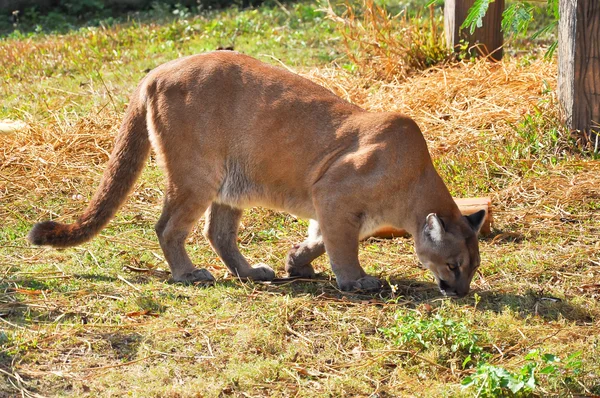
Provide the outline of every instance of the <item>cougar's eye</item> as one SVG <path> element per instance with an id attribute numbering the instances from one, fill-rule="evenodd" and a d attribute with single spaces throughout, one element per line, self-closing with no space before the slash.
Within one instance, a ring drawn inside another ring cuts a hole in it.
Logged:
<path id="1" fill-rule="evenodd" d="M 450 270 L 455 270 L 459 268 L 459 264 L 457 263 L 448 263 L 446 264 Z"/>

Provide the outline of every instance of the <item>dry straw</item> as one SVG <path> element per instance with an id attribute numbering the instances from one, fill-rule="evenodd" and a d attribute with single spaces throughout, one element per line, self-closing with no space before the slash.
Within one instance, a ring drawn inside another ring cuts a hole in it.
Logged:
<path id="1" fill-rule="evenodd" d="M 114 135 L 121 116 L 113 114 L 91 115 L 76 121 L 63 118 L 60 114 L 54 113 L 54 120 L 46 121 L 28 120 L 28 128 L 8 134 L 0 135 L 0 171 L 5 189 L 0 190 L 0 200 L 4 203 L 18 203 L 24 198 L 45 197 L 72 198 L 73 210 L 69 207 L 60 215 L 68 217 L 70 213 L 78 214 L 83 207 L 82 199 L 89 197 L 90 188 L 97 184 L 98 178 L 111 150 Z M 30 203 L 41 218 L 56 217 L 50 209 L 39 209 L 35 203 Z M 0 218 L 11 216 L 11 206 L 1 206 Z"/>
<path id="2" fill-rule="evenodd" d="M 386 8 L 377 4 L 372 0 L 363 0 L 358 4 L 348 1 L 341 11 L 329 3 L 327 8 L 322 10 L 326 13 L 327 17 L 337 23 L 348 57 L 362 75 L 381 80 L 388 81 L 406 77 L 414 70 L 424 69 L 432 65 L 439 63 L 452 57 L 446 48 L 443 36 L 438 33 L 441 31 L 442 17 L 435 12 L 434 6 L 430 6 L 428 18 L 409 18 L 405 10 L 396 15 L 391 15 Z"/>
<path id="3" fill-rule="evenodd" d="M 556 65 L 541 60 L 524 66 L 517 60 L 509 59 L 498 64 L 485 61 L 461 62 L 441 68 L 433 68 L 420 72 L 413 72 L 412 76 L 398 81 L 382 82 L 366 77 L 357 77 L 338 68 L 315 69 L 304 75 L 327 87 L 346 99 L 372 111 L 397 111 L 408 115 L 417 121 L 427 138 L 434 153 L 451 151 L 455 148 L 475 145 L 484 131 L 487 139 L 503 139 L 512 134 L 512 126 L 521 120 L 523 116 L 541 110 L 550 118 L 556 117 L 556 103 L 553 93 L 556 82 Z"/>

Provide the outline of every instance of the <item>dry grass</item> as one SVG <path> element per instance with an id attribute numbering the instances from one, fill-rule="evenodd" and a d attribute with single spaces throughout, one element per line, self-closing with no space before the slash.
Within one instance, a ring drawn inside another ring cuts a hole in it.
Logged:
<path id="1" fill-rule="evenodd" d="M 370 77 L 358 78 L 340 69 L 330 68 L 314 70 L 307 75 L 346 99 L 372 111 L 398 111 L 409 115 L 417 121 L 428 138 L 432 150 L 444 151 L 444 147 L 459 149 L 464 145 L 476 145 L 478 140 L 482 138 L 482 131 L 493 138 L 501 130 L 505 133 L 525 115 L 533 113 L 537 110 L 549 112 L 546 116 L 550 120 L 556 117 L 554 91 L 556 82 L 556 64 L 539 60 L 525 65 L 517 59 L 508 59 L 501 63 L 480 62 L 459 62 L 445 67 L 431 68 L 412 76 L 409 80 L 395 83 L 374 80 Z"/>
<path id="2" fill-rule="evenodd" d="M 380 333 L 410 315 L 426 323 L 437 316 L 463 324 L 479 337 L 479 344 L 491 364 L 518 371 L 531 348 L 556 354 L 562 358 L 581 351 L 581 372 L 572 380 L 562 373 L 551 376 L 540 375 L 536 395 L 592 395 L 600 392 L 600 256 L 600 162 L 574 151 L 572 138 L 557 121 L 556 64 L 512 58 L 499 63 L 463 62 L 407 75 L 400 81 L 352 74 L 331 65 L 302 70 L 302 74 L 371 111 L 400 111 L 413 117 L 422 128 L 438 168 L 455 196 L 491 195 L 494 206 L 495 228 L 491 237 L 480 240 L 483 265 L 473 284 L 476 294 L 462 300 L 442 300 L 427 273 L 418 268 L 410 240 L 369 240 L 361 245 L 361 258 L 368 271 L 392 280 L 398 291 L 369 296 L 338 292 L 325 258 L 315 262 L 323 277 L 311 283 L 263 284 L 242 283 L 231 278 L 196 230 L 188 245 L 195 262 L 206 266 L 220 279 L 213 288 L 168 285 L 164 262 L 152 227 L 160 211 L 162 176 L 152 159 L 127 204 L 100 237 L 81 247 L 60 251 L 30 247 L 23 237 L 32 223 L 42 219 L 74 220 L 92 194 L 110 150 L 122 113 L 123 93 L 109 95 L 113 82 L 97 86 L 95 94 L 85 87 L 46 109 L 44 118 L 17 111 L 29 129 L 0 136 L 0 277 L 0 396 L 144 396 L 177 397 L 208 396 L 405 396 L 473 395 L 476 391 L 462 391 L 458 383 L 476 370 L 460 366 L 466 355 L 451 350 L 448 343 L 433 341 L 430 348 L 401 343 Z M 240 243 L 251 262 L 269 262 L 281 276 L 286 249 L 303 236 L 306 224 L 284 214 L 256 208 L 245 217 Z M 104 99 L 104 104 L 90 112 L 62 112 L 61 104 L 82 101 L 89 95 Z"/>
<path id="3" fill-rule="evenodd" d="M 429 7 L 428 18 L 409 18 L 405 9 L 396 15 L 391 15 L 387 9 L 372 0 L 363 0 L 359 3 L 346 1 L 343 11 L 337 11 L 329 2 L 326 10 L 328 18 L 335 22 L 342 37 L 347 56 L 362 75 L 380 80 L 391 81 L 404 79 L 415 70 L 421 70 L 450 59 L 452 54 L 447 50 L 443 37 L 443 20 L 441 14 L 436 12 L 434 6 Z"/>

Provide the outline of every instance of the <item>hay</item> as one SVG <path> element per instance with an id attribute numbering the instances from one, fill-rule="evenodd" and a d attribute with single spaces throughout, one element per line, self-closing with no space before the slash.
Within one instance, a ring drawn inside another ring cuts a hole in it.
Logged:
<path id="1" fill-rule="evenodd" d="M 55 115 L 54 120 L 41 122 L 34 120 L 28 121 L 28 127 L 9 135 L 0 135 L 0 172 L 2 176 L 0 183 L 5 186 L 0 191 L 0 200 L 4 203 L 19 203 L 24 198 L 35 199 L 30 205 L 43 217 L 56 217 L 50 209 L 37 209 L 35 198 L 48 197 L 62 198 L 67 197 L 72 198 L 73 208 L 67 207 L 62 215 L 77 214 L 84 208 L 80 198 L 90 196 L 98 181 L 113 144 L 115 129 L 119 124 L 120 115 L 106 113 L 101 115 L 91 115 L 74 122 Z M 8 217 L 11 211 L 11 206 L 1 206 L 0 217 Z"/>
<path id="2" fill-rule="evenodd" d="M 543 109 L 551 118 L 556 115 L 556 99 L 553 93 L 556 86 L 556 64 L 539 60 L 523 67 L 519 60 L 509 59 L 495 64 L 483 60 L 472 62 L 462 62 L 449 66 L 432 68 L 397 82 L 375 81 L 368 77 L 356 77 L 339 68 L 317 69 L 304 74 L 309 78 L 327 87 L 344 98 L 370 111 L 394 111 L 403 113 L 414 119 L 420 126 L 429 142 L 431 151 L 451 151 L 465 145 L 472 147 L 485 132 L 485 138 L 500 140 L 514 134 L 512 125 L 537 109 Z"/>

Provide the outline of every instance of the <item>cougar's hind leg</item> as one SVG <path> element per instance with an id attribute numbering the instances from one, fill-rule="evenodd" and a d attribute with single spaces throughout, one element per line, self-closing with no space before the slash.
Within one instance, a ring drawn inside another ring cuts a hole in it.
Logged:
<path id="1" fill-rule="evenodd" d="M 296 245 L 288 252 L 285 263 L 285 268 L 289 277 L 300 277 L 309 278 L 313 277 L 315 273 L 311 263 L 315 259 L 325 253 L 325 247 L 321 231 L 318 222 L 310 219 L 308 231 L 308 238 L 301 243 Z"/>
<path id="2" fill-rule="evenodd" d="M 167 189 L 162 215 L 155 227 L 159 242 L 171 270 L 172 279 L 176 282 L 214 281 L 214 277 L 205 269 L 196 268 L 191 261 L 185 249 L 185 242 L 194 225 L 211 202 L 211 197 L 195 190 L 178 187 Z"/>
<path id="3" fill-rule="evenodd" d="M 243 211 L 240 209 L 213 202 L 206 212 L 205 216 L 206 222 L 204 230 L 204 234 L 217 254 L 232 273 L 232 274 L 241 278 L 247 278 L 255 280 L 270 280 L 274 279 L 275 275 L 274 271 L 268 266 L 264 264 L 258 264 L 252 267 L 240 252 L 237 243 L 237 237 L 239 224 Z"/>

